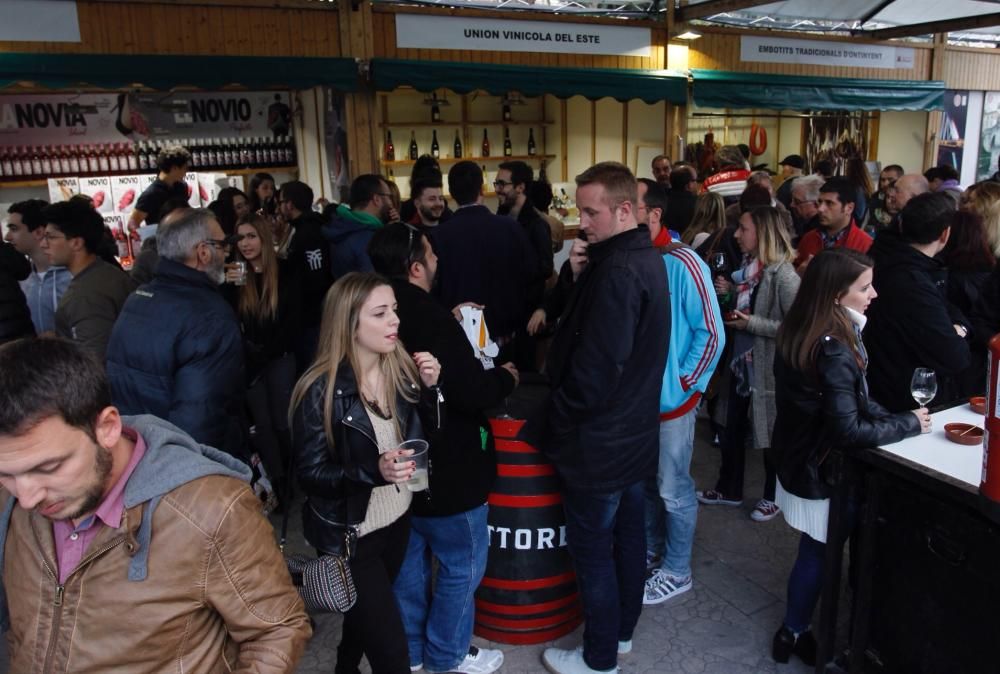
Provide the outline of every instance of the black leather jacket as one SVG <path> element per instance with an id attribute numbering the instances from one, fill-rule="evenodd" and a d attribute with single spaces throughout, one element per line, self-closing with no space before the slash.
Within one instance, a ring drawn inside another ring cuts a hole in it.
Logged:
<path id="1" fill-rule="evenodd" d="M 824 469 L 824 462 L 831 449 L 861 449 L 880 446 L 919 434 L 920 426 L 917 417 L 910 412 L 891 413 L 869 397 L 865 374 L 859 365 L 852 348 L 829 336 L 824 336 L 819 346 L 814 374 L 799 372 L 783 361 L 780 352 L 775 356 L 776 406 L 777 413 L 769 456 L 773 461 L 783 488 L 788 492 L 807 499 L 821 499 L 829 496 L 829 488 Z"/>
<path id="2" fill-rule="evenodd" d="M 337 554 L 343 550 L 345 529 L 364 522 L 372 488 L 387 484 L 378 468 L 379 453 L 374 430 L 359 394 L 355 374 L 346 360 L 338 366 L 332 414 L 333 447 L 329 446 L 323 427 L 323 402 L 327 378 L 322 376 L 312 385 L 295 411 L 293 425 L 293 447 L 296 475 L 307 500 L 303 507 L 304 536 L 314 548 Z M 420 405 L 398 398 L 394 412 L 400 423 L 403 440 L 424 438 L 424 422 L 433 430 L 440 427 L 444 401 L 437 388 L 420 390 Z"/>

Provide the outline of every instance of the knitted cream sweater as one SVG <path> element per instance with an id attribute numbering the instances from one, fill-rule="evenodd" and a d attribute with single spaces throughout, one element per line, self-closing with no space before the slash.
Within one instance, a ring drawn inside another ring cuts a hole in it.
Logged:
<path id="1" fill-rule="evenodd" d="M 407 511 L 411 503 L 412 493 L 407 489 L 405 484 L 391 484 L 384 486 L 376 487 L 372 490 L 365 517 L 359 528 L 359 536 L 363 536 L 393 523 Z M 393 420 L 386 420 L 366 410 L 374 430 L 380 454 L 400 446 L 400 438 Z"/>

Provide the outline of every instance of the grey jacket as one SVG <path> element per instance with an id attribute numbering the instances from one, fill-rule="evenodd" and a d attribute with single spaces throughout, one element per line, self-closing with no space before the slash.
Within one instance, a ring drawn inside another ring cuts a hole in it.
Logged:
<path id="1" fill-rule="evenodd" d="M 758 448 L 770 447 L 770 439 L 776 416 L 774 362 L 775 358 L 776 334 L 782 320 L 793 302 L 800 284 L 800 279 L 791 262 L 781 262 L 765 267 L 758 289 L 754 311 L 748 320 L 747 331 L 754 335 L 753 356 L 752 405 L 751 411 L 754 434 L 754 446 Z"/>
<path id="2" fill-rule="evenodd" d="M 97 257 L 94 262 L 76 275 L 70 283 L 59 303 L 55 318 L 56 333 L 62 337 L 73 340 L 97 356 L 102 363 L 105 359 L 107 348 L 113 326 L 128 296 L 137 286 L 128 274 Z"/>

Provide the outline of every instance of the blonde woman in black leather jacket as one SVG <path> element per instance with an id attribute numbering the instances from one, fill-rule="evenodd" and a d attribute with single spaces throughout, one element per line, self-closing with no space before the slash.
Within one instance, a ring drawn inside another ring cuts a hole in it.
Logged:
<path id="1" fill-rule="evenodd" d="M 358 539 L 349 564 L 359 596 L 356 605 L 345 614 L 342 639 L 338 649 L 336 673 L 355 674 L 363 654 L 375 673 L 406 674 L 410 671 L 406 637 L 391 588 L 408 548 L 410 491 L 402 484 L 412 476 L 415 463 L 406 459 L 413 451 L 398 449 L 402 440 L 420 438 L 439 427 L 442 398 L 437 389 L 440 364 L 431 353 L 408 354 L 398 338 L 399 322 L 393 290 L 384 278 L 370 273 L 349 273 L 336 282 L 325 298 L 319 344 L 316 359 L 298 382 L 292 396 L 293 444 L 297 478 L 307 498 L 303 513 L 305 538 L 322 553 L 341 553 L 349 537 Z M 420 408 L 426 409 L 422 423 Z"/>

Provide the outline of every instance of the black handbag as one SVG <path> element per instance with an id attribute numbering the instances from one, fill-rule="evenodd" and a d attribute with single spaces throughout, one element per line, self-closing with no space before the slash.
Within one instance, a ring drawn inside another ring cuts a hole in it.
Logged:
<path id="1" fill-rule="evenodd" d="M 293 582 L 303 599 L 307 610 L 314 612 L 330 612 L 345 613 L 353 607 L 357 599 L 357 592 L 350 569 L 349 560 L 357 538 L 357 528 L 345 528 L 345 552 L 340 554 L 327 554 L 312 558 L 301 555 L 285 554 L 285 561 Z M 287 506 L 283 520 L 281 546 L 283 551 L 289 509 Z"/>
<path id="2" fill-rule="evenodd" d="M 348 526 L 343 528 L 344 544 L 342 552 L 311 557 L 284 553 L 289 516 L 293 499 L 292 485 L 294 472 L 293 458 L 290 456 L 286 502 L 283 515 L 279 547 L 282 551 L 290 575 L 309 612 L 345 613 L 353 607 L 357 600 L 357 592 L 349 564 L 350 558 L 356 549 L 359 528 Z"/>

